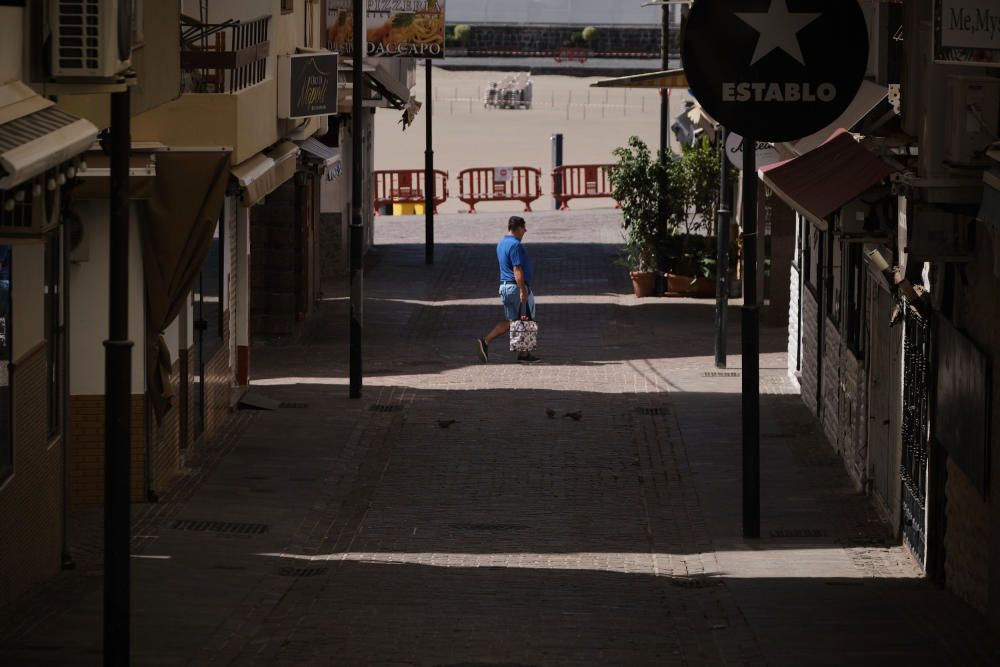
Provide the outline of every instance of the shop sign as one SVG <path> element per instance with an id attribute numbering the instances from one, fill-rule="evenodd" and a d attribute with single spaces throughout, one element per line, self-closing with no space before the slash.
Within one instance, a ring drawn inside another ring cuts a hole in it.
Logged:
<path id="1" fill-rule="evenodd" d="M 407 57 L 429 59 L 444 58 L 445 36 L 445 0 L 366 0 L 365 29 L 366 33 L 367 55 L 371 57 Z M 327 49 L 346 55 L 353 54 L 353 21 L 352 0 L 326 0 Z"/>
<path id="2" fill-rule="evenodd" d="M 337 91 L 338 54 L 329 53 L 305 53 L 279 57 L 278 69 L 279 102 L 278 117 L 285 119 L 305 118 L 315 116 L 337 114 Z"/>
<path id="3" fill-rule="evenodd" d="M 725 149 L 728 160 L 737 169 L 742 171 L 745 141 L 741 135 L 731 132 L 728 136 Z M 768 166 L 782 161 L 782 157 L 775 148 L 775 144 L 771 142 L 757 141 L 755 154 L 757 168 Z"/>
<path id="4" fill-rule="evenodd" d="M 934 0 L 934 61 L 945 63 L 1000 67 L 1000 4 L 995 0 Z"/>
<path id="5" fill-rule="evenodd" d="M 850 105 L 864 80 L 868 61 L 869 43 L 866 21 L 857 0 L 699 0 L 692 5 L 686 28 L 683 49 L 683 65 L 692 92 L 707 113 L 728 129 L 761 141 L 786 142 L 809 136 L 834 122 Z"/>

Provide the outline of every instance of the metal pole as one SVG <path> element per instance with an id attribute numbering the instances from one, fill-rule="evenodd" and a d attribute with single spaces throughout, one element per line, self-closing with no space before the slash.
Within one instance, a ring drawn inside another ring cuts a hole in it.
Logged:
<path id="1" fill-rule="evenodd" d="M 661 98 L 660 121 L 660 143 L 661 163 L 666 164 L 666 158 L 669 145 L 669 98 L 667 89 L 660 89 Z M 670 29 L 670 22 L 669 5 L 662 5 L 661 10 L 662 25 L 661 30 L 661 53 L 663 70 L 669 69 Z"/>
<path id="2" fill-rule="evenodd" d="M 433 116 L 432 89 L 432 60 L 428 58 L 425 62 L 426 88 L 426 115 L 425 119 L 426 127 L 425 172 L 425 263 L 433 266 L 435 253 L 434 244 L 434 202 L 436 194 L 435 187 L 433 136 L 433 129 L 432 122 Z"/>
<path id="3" fill-rule="evenodd" d="M 104 665 L 123 666 L 130 664 L 130 437 L 131 367 L 132 342 L 128 340 L 129 276 L 129 216 L 130 92 L 111 94 L 111 157 L 109 272 L 109 338 L 104 342 L 106 353 L 105 396 L 105 459 L 104 616 Z"/>
<path id="4" fill-rule="evenodd" d="M 757 183 L 755 150 L 756 138 L 745 135 L 744 140 L 742 182 L 743 186 L 742 203 L 744 266 L 744 304 L 742 310 L 742 370 L 743 516 L 743 535 L 747 538 L 760 538 L 760 407 L 759 384 L 759 337 L 760 309 L 757 292 L 758 254 L 757 233 Z"/>
<path id="5" fill-rule="evenodd" d="M 552 154 L 553 170 L 563 166 L 563 134 L 559 133 L 551 135 L 552 147 Z M 553 192 L 554 197 L 563 193 L 563 176 L 557 173 L 554 177 Z M 555 211 L 560 209 L 560 201 L 557 196 L 553 201 Z"/>
<path id="6" fill-rule="evenodd" d="M 75 563 L 72 557 L 68 532 L 68 525 L 70 510 L 70 483 L 69 460 L 71 412 L 70 407 L 70 319 L 71 311 L 69 279 L 70 271 L 71 236 L 70 225 L 63 200 L 63 205 L 61 249 L 62 253 L 62 279 L 60 283 L 62 298 L 62 315 L 60 363 L 61 363 L 62 401 L 61 425 L 62 431 L 63 492 L 62 505 L 62 569 L 67 570 L 75 569 Z"/>
<path id="7" fill-rule="evenodd" d="M 365 3 L 361 0 L 353 0 L 352 113 L 352 197 L 350 235 L 350 282 L 351 286 L 350 301 L 350 399 L 360 399 L 362 395 L 362 352 L 364 281 L 363 258 L 363 180 L 364 172 L 362 163 L 363 157 L 362 135 L 363 131 L 363 61 L 365 49 L 364 20 Z"/>
<path id="8" fill-rule="evenodd" d="M 727 332 L 729 227 L 730 211 L 728 173 L 728 162 L 726 154 L 726 144 L 729 134 L 727 129 L 723 127 L 720 134 L 720 179 L 719 202 L 717 217 L 717 256 L 716 271 L 717 275 L 716 298 L 716 331 L 715 362 L 716 367 L 722 369 L 727 368 Z"/>

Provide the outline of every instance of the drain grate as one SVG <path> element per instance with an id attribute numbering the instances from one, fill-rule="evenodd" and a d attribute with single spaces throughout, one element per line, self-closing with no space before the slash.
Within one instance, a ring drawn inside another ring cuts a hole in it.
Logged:
<path id="1" fill-rule="evenodd" d="M 810 529 L 780 529 L 769 531 L 772 538 L 820 538 L 828 536 L 826 531 L 818 529 Z"/>
<path id="2" fill-rule="evenodd" d="M 269 526 L 265 524 L 225 522 L 198 520 L 183 520 L 176 520 L 170 525 L 170 529 L 182 531 L 208 532 L 229 534 L 252 535 L 258 535 L 268 532 Z"/>
<path id="3" fill-rule="evenodd" d="M 734 378 L 741 377 L 741 371 L 712 371 L 710 372 L 704 372 L 702 377 L 711 378 Z"/>
<path id="4" fill-rule="evenodd" d="M 666 408 L 656 407 L 640 407 L 635 410 L 641 415 L 650 416 L 659 416 L 666 415 L 668 412 Z"/>
<path id="5" fill-rule="evenodd" d="M 300 402 L 283 402 L 279 404 L 279 408 L 286 409 L 305 409 L 309 408 L 309 404 Z"/>
<path id="6" fill-rule="evenodd" d="M 475 531 L 489 531 L 498 532 L 526 530 L 530 527 L 524 525 L 510 524 L 470 523 L 468 524 L 455 523 L 448 526 L 456 530 Z"/>
<path id="7" fill-rule="evenodd" d="M 370 411 L 378 413 L 395 413 L 403 410 L 403 406 L 400 404 L 374 404 L 369 407 Z"/>
<path id="8" fill-rule="evenodd" d="M 296 578 L 305 577 L 313 577 L 325 574 L 329 570 L 326 568 L 300 568 L 286 567 L 278 570 L 277 572 L 278 576 L 285 577 L 292 577 Z"/>

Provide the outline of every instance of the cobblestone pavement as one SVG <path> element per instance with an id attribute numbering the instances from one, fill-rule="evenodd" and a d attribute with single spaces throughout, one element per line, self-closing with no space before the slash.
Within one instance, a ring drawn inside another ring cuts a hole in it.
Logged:
<path id="1" fill-rule="evenodd" d="M 367 284 L 365 399 L 347 399 L 346 290 L 333 285 L 320 311 L 296 340 L 254 347 L 255 392 L 283 402 L 282 410 L 244 415 L 201 472 L 144 519 L 134 545 L 134 663 L 144 665 L 610 665 L 997 664 L 981 619 L 956 599 L 926 582 L 846 476 L 784 376 L 784 331 L 770 330 L 763 335 L 763 539 L 749 542 L 740 538 L 739 358 L 722 374 L 712 365 L 712 303 L 686 300 L 636 300 L 616 259 L 617 212 L 528 215 L 528 245 L 536 262 L 542 365 L 521 367 L 495 342 L 490 365 L 478 364 L 473 344 L 500 316 L 493 245 L 504 228 L 504 215 L 446 216 L 438 220 L 437 266 L 423 265 L 422 220 L 381 218 Z M 99 570 L 81 570 L 41 589 L 0 617 L 0 664 L 99 664 Z M 222 524 L 196 531 L 198 520 L 248 525 L 239 533 Z M 735 310 L 730 350 L 739 351 Z"/>

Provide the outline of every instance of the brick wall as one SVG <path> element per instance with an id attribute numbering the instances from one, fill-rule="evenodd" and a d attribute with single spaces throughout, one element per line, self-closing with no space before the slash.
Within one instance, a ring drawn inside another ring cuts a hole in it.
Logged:
<path id="1" fill-rule="evenodd" d="M 801 394 L 804 402 L 814 417 L 818 416 L 816 400 L 818 381 L 818 351 L 819 337 L 817 322 L 818 314 L 818 306 L 817 301 L 811 290 L 807 288 L 801 291 L 802 303 L 802 322 L 801 329 L 802 351 L 802 365 L 800 377 Z"/>
<path id="2" fill-rule="evenodd" d="M 0 606 L 6 604 L 32 583 L 57 574 L 60 567 L 61 541 L 62 459 L 59 442 L 49 444 L 47 434 L 47 414 L 46 385 L 47 357 L 43 346 L 22 360 L 13 371 L 14 473 L 0 487 Z"/>
<path id="3" fill-rule="evenodd" d="M 822 414 L 821 421 L 824 433 L 831 444 L 835 449 L 840 449 L 840 388 L 841 364 L 841 337 L 837 326 L 825 316 L 823 320 L 824 332 L 824 347 L 823 352 L 821 406 Z"/>
<path id="4" fill-rule="evenodd" d="M 958 467 L 948 460 L 946 489 L 947 503 L 945 533 L 945 572 L 948 587 L 976 608 L 983 612 L 987 612 L 989 583 L 989 514 L 987 504 L 983 501 L 975 487 Z"/>
<path id="5" fill-rule="evenodd" d="M 71 397 L 71 415 L 70 419 L 71 437 L 69 458 L 70 462 L 70 501 L 76 505 L 103 505 L 104 482 L 104 395 L 76 395 Z M 131 432 L 132 448 L 131 467 L 131 496 L 134 503 L 144 501 L 145 420 L 144 413 L 144 395 L 132 395 Z"/>
<path id="6" fill-rule="evenodd" d="M 180 420 L 181 407 L 180 400 L 180 359 L 174 365 L 170 380 L 175 399 L 172 407 L 164 416 L 161 422 L 157 426 L 154 419 L 154 437 L 151 444 L 151 464 L 150 468 L 151 476 L 150 485 L 153 491 L 159 493 L 165 490 L 179 470 L 181 445 Z"/>
<path id="7" fill-rule="evenodd" d="M 793 265 L 790 269 L 789 293 L 790 293 L 788 313 L 788 331 L 787 364 L 789 378 L 797 385 L 799 384 L 797 367 L 799 358 L 799 338 L 800 334 L 799 321 L 800 295 L 800 274 L 798 268 Z"/>
<path id="8" fill-rule="evenodd" d="M 840 357 L 841 373 L 839 405 L 840 403 L 840 432 L 839 447 L 847 470 L 857 489 L 861 490 L 865 489 L 867 474 L 867 399 L 865 367 L 846 346 L 842 344 Z"/>
<path id="9" fill-rule="evenodd" d="M 231 340 L 229 336 L 229 310 L 225 310 L 224 315 L 224 337 L 223 344 L 211 359 L 207 360 L 205 366 L 205 428 L 203 436 L 210 436 L 222 425 L 230 413 L 230 393 L 234 380 L 234 369 L 229 365 Z"/>

